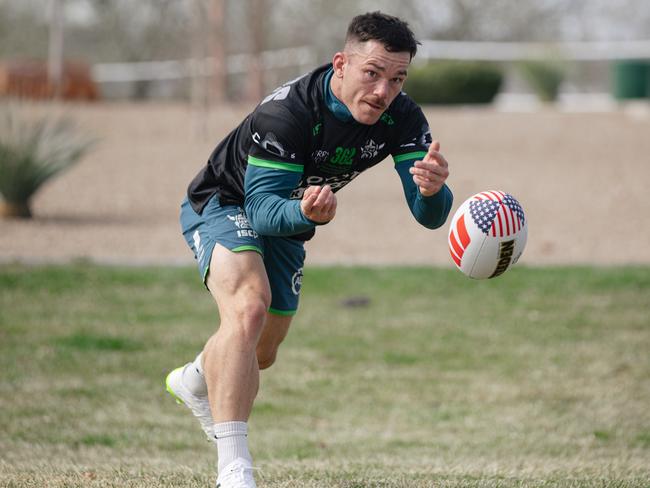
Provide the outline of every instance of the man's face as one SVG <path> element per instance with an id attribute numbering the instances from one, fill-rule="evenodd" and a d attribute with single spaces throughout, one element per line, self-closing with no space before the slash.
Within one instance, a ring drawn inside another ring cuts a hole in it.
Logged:
<path id="1" fill-rule="evenodd" d="M 372 40 L 366 42 L 352 43 L 346 47 L 345 51 L 334 56 L 334 79 L 332 85 L 335 94 L 348 108 L 357 122 L 370 125 L 375 124 L 384 112 L 400 92 L 407 75 L 407 69 L 410 63 L 410 52 L 388 52 L 380 42 Z"/>

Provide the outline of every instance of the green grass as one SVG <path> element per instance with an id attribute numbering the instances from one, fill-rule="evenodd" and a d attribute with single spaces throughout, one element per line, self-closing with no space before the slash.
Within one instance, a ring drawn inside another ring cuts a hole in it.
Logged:
<path id="1" fill-rule="evenodd" d="M 262 386 L 250 424 L 250 438 L 260 487 L 607 487 L 650 486 L 650 268 L 515 268 L 496 280 L 475 282 L 452 270 L 424 268 L 345 268 L 307 268 L 300 311 L 275 366 L 262 374 Z M 167 371 L 194 357 L 218 323 L 216 309 L 193 268 L 114 268 L 81 264 L 69 267 L 0 266 L 0 487 L 212 487 L 215 453 L 190 415 L 166 396 L 163 384 Z"/>

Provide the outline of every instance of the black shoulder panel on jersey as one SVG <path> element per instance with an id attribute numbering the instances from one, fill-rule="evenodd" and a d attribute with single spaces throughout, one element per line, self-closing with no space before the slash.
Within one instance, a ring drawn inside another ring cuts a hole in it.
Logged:
<path id="1" fill-rule="evenodd" d="M 256 157 L 274 161 L 303 162 L 308 150 L 313 121 L 319 119 L 323 96 L 323 76 L 331 66 L 325 65 L 309 73 L 278 88 L 264 99 L 251 114 L 216 147 L 205 165 L 188 186 L 188 198 L 193 208 L 199 214 L 210 199 L 217 194 L 222 205 L 230 204 L 243 205 L 244 195 L 243 180 L 250 152 Z"/>
<path id="2" fill-rule="evenodd" d="M 261 104 L 254 112 L 251 125 L 252 135 L 252 143 L 249 149 L 248 155 L 267 161 L 282 163 L 303 164 L 308 150 L 309 136 L 308 129 L 310 121 L 310 114 L 305 110 L 291 110 L 288 104 L 283 101 L 272 101 Z"/>
<path id="3" fill-rule="evenodd" d="M 394 116 L 399 122 L 401 126 L 397 139 L 391 151 L 393 157 L 415 152 L 427 151 L 432 141 L 429 125 L 420 107 L 405 93 L 401 93 L 392 104 L 390 108 L 395 104 Z"/>

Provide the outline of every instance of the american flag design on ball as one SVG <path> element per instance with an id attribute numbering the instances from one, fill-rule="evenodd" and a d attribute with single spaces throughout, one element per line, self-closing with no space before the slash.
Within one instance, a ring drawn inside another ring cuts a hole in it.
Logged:
<path id="1" fill-rule="evenodd" d="M 519 259 L 527 241 L 527 222 L 522 206 L 513 196 L 502 191 L 485 191 L 474 195 L 464 202 L 453 217 L 448 239 L 450 255 L 458 268 L 464 273 L 472 278 L 480 279 L 496 277 L 504 272 Z"/>
<path id="2" fill-rule="evenodd" d="M 498 235 L 502 237 L 510 235 L 520 230 L 524 223 L 525 219 L 523 211 L 517 200 L 510 195 L 500 191 L 491 191 L 489 192 L 483 192 L 474 196 L 475 200 L 470 201 L 470 213 L 472 218 L 476 224 L 485 234 L 491 234 L 494 238 Z"/>

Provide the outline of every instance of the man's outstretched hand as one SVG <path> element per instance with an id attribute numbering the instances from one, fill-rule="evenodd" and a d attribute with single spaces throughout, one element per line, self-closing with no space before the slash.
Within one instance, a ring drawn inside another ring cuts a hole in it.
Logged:
<path id="1" fill-rule="evenodd" d="M 308 219 L 321 224 L 327 223 L 333 219 L 336 213 L 337 201 L 336 197 L 329 185 L 322 186 L 310 186 L 304 192 L 300 206 L 302 212 Z"/>
<path id="2" fill-rule="evenodd" d="M 410 169 L 414 181 L 418 187 L 420 192 L 424 196 L 431 196 L 437 193 L 443 186 L 449 174 L 447 161 L 440 152 L 440 143 L 434 140 L 429 147 L 429 149 L 422 161 L 416 161 Z"/>

